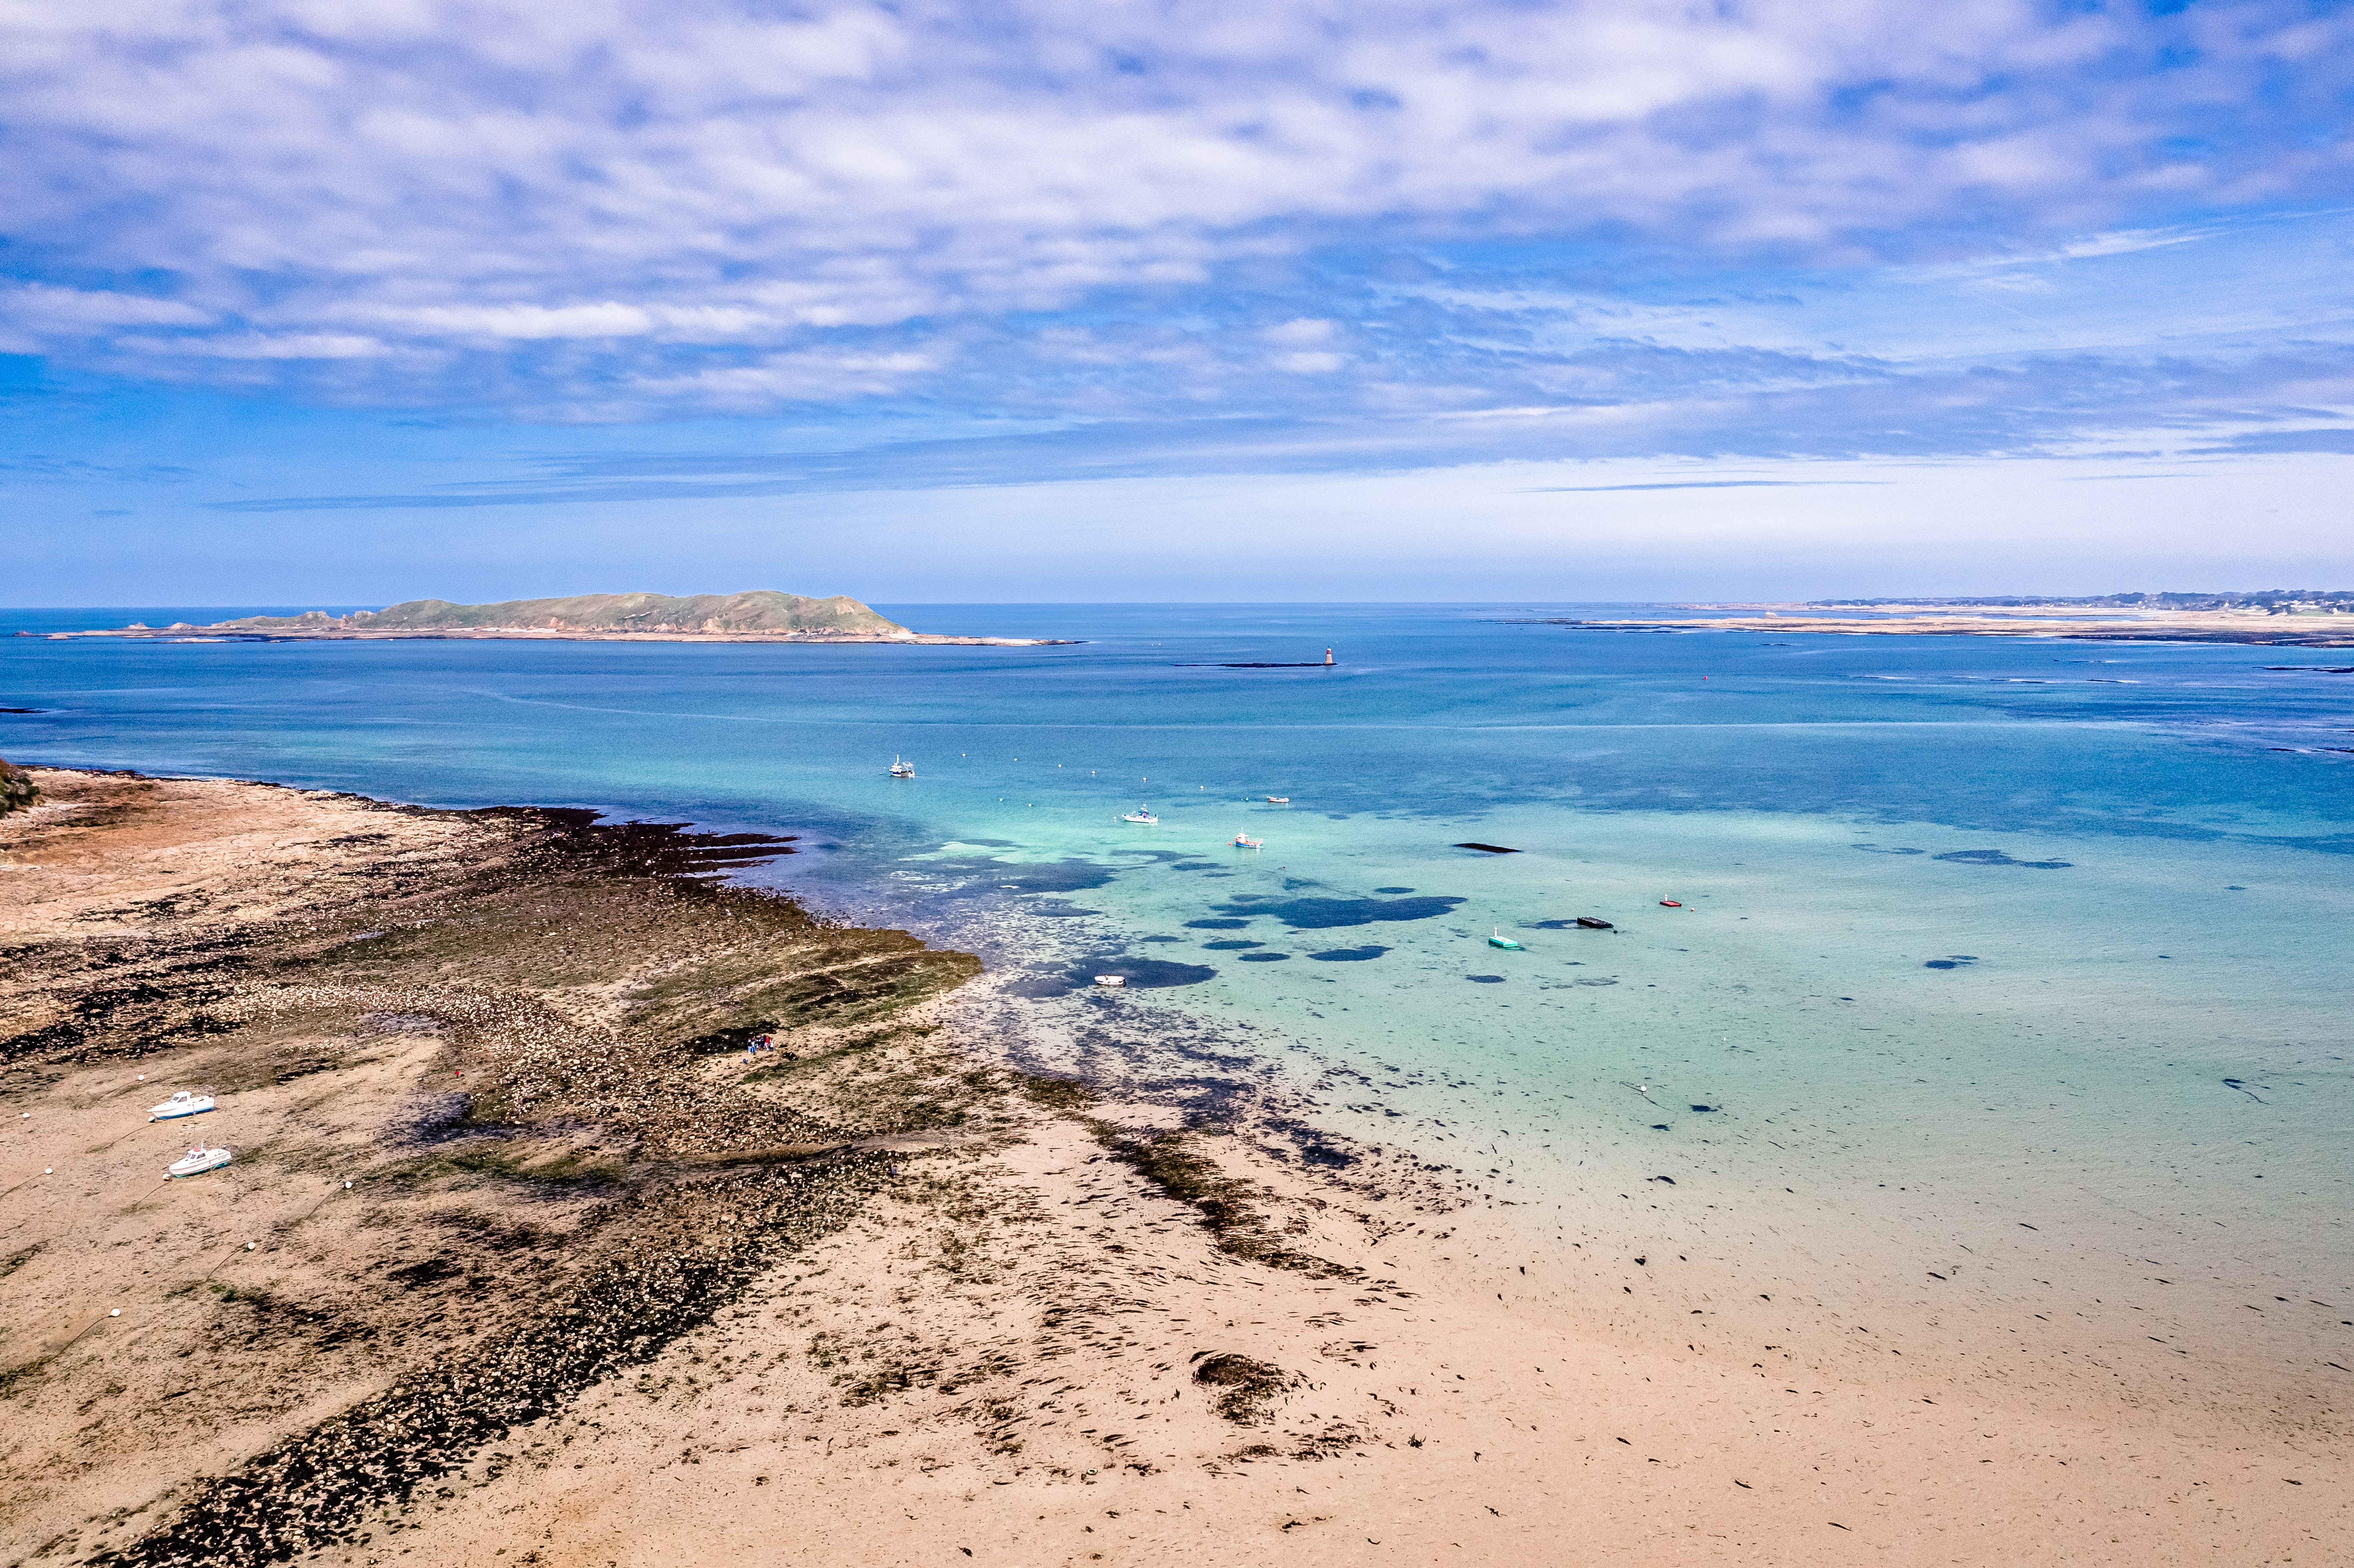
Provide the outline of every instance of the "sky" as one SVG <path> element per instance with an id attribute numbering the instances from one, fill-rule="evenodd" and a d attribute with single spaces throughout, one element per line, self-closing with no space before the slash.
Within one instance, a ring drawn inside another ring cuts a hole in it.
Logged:
<path id="1" fill-rule="evenodd" d="M 765 587 L 887 601 L 1652 599 L 2354 586 L 2354 5 L 2310 0 L 1605 3 L 1008 0 L 991 5 L 457 0 L 0 0 L 0 603 L 335 603 Z"/>

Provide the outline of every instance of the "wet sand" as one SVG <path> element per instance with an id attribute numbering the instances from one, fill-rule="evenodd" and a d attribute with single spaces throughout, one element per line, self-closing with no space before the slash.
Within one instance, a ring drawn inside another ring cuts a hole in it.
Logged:
<path id="1" fill-rule="evenodd" d="M 7 1008 L 0 1254 L 0 1559 L 12 1563 L 706 1563 L 1480 1562 L 2329 1563 L 2354 1549 L 2346 1435 L 2334 1418 L 1961 1373 L 1947 1359 L 1769 1351 L 1699 1308 L 1683 1351 L 1611 1322 L 1511 1261 L 1517 1212 L 1397 1150 L 1329 1171 L 1283 1157 L 1282 1107 L 1230 1096 L 1207 1111 L 1021 1071 L 1017 1045 L 956 989 L 978 966 L 904 936 L 816 924 L 780 898 L 706 885 L 710 870 L 791 847 L 599 829 L 557 814 L 427 812 L 256 785 L 41 771 L 48 805 L 0 821 L 0 992 Z M 166 1184 L 160 1167 L 197 1133 L 239 1152 L 228 1171 Z M 205 1085 L 223 1104 L 194 1127 L 143 1119 L 171 1088 Z M 746 1059 L 741 1036 L 773 1027 L 784 1050 Z M 1824 1344 L 1854 1324 L 1796 1323 Z"/>

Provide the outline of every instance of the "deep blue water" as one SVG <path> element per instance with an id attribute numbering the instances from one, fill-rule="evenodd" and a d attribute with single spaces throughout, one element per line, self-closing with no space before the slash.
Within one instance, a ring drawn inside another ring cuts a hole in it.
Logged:
<path id="1" fill-rule="evenodd" d="M 938 836 L 996 836 L 1002 789 L 1074 809 L 1142 792 L 1312 793 L 1319 810 L 1461 817 L 1498 805 L 1553 801 L 1582 810 L 1837 811 L 1977 829 L 2247 839 L 2340 853 L 2354 847 L 2352 753 L 2353 677 L 2314 673 L 2327 655 L 2272 648 L 2071 643 L 1983 639 L 1616 633 L 1506 622 L 1563 607 L 1401 608 L 885 606 L 925 629 L 1087 638 L 1078 647 L 1002 649 L 483 642 L 207 644 L 0 640 L 0 704 L 46 711 L 1 716 L 0 745 L 29 759 L 238 775 L 470 806 L 525 800 L 795 827 L 893 848 Z M 0 611 L 0 630 L 217 617 L 220 610 Z M 922 797 L 875 786 L 875 761 L 901 752 L 926 765 Z M 1336 669 L 1242 671 L 1199 667 L 1231 661 L 1320 658 L 1338 646 Z M 941 779 L 950 753 L 976 765 Z"/>

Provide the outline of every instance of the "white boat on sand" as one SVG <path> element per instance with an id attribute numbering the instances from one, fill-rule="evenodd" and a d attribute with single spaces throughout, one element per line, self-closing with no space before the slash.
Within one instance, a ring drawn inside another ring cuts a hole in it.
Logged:
<path id="1" fill-rule="evenodd" d="M 164 1101 L 151 1107 L 150 1120 L 174 1119 L 211 1111 L 217 1107 L 214 1097 L 207 1094 L 198 1094 L 184 1090 L 176 1092 Z"/>
<path id="2" fill-rule="evenodd" d="M 180 1178 L 195 1176 L 226 1166 L 233 1160 L 233 1153 L 226 1148 L 207 1148 L 198 1146 L 190 1149 L 186 1156 L 167 1168 L 166 1177 Z"/>

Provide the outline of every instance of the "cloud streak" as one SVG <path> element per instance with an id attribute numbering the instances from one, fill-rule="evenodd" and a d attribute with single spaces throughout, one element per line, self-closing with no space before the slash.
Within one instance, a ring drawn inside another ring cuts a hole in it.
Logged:
<path id="1" fill-rule="evenodd" d="M 440 0 L 127 0 L 103 8 L 18 5 L 6 13 L 0 198 L 24 281 L 0 297 L 1 346 L 137 376 L 282 387 L 309 397 L 599 420 L 935 397 L 1026 411 L 1117 408 L 1158 417 L 1238 396 L 1275 402 L 1326 378 L 1354 378 L 1367 408 L 1464 404 L 1482 342 L 1510 373 L 1540 327 L 1500 312 L 1430 355 L 1404 308 L 1334 313 L 1320 293 L 1335 247 L 1376 254 L 1390 271 L 1449 272 L 1460 242 L 1630 241 L 1720 259 L 2078 259 L 2176 242 L 2132 221 L 2155 213 L 2344 195 L 2349 163 L 2338 122 L 2354 37 L 2340 8 L 2249 0 L 2154 16 L 2140 9 L 1958 0 L 1933 18 L 1897 0 L 1527 5 L 1101 3 L 752 5 Z"/>

